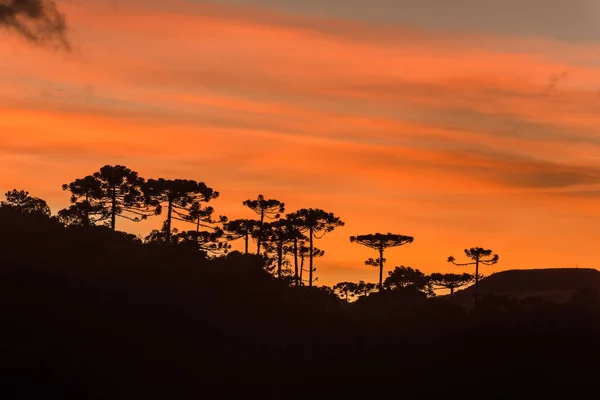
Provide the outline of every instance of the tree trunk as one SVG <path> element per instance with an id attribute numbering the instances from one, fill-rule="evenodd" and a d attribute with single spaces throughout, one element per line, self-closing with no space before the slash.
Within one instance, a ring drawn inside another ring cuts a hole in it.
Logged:
<path id="1" fill-rule="evenodd" d="M 200 238 L 199 234 L 200 222 L 200 216 L 198 216 L 196 230 L 196 246 L 199 251 L 201 247 L 200 244 Z"/>
<path id="2" fill-rule="evenodd" d="M 454 287 L 450 287 L 450 301 L 454 301 L 453 300 Z"/>
<path id="3" fill-rule="evenodd" d="M 299 285 L 299 280 L 298 261 L 298 249 L 297 247 L 298 243 L 298 239 L 294 237 L 294 246 L 293 250 L 294 254 L 294 268 L 295 274 L 294 272 L 295 286 L 298 287 Z"/>
<path id="4" fill-rule="evenodd" d="M 476 272 L 475 277 L 475 292 L 474 297 L 476 302 L 477 301 L 479 296 L 479 291 L 478 287 L 479 277 L 478 271 L 479 257 L 477 257 L 475 261 Z"/>
<path id="5" fill-rule="evenodd" d="M 282 268 L 283 256 L 283 244 L 280 240 L 277 245 L 278 259 L 278 267 L 277 276 L 279 280 L 281 277 Z"/>
<path id="6" fill-rule="evenodd" d="M 383 246 L 381 245 L 379 249 L 379 268 L 380 266 L 379 275 L 379 291 L 382 291 L 383 285 L 382 287 L 383 279 Z"/>
<path id="7" fill-rule="evenodd" d="M 304 260 L 304 256 L 301 256 L 301 261 L 299 273 L 299 281 L 300 285 L 303 285 L 303 272 Z"/>
<path id="8" fill-rule="evenodd" d="M 261 246 L 262 242 L 263 231 L 264 215 L 264 210 L 265 209 L 261 210 L 261 216 L 260 220 L 259 233 L 257 243 L 257 255 L 260 255 Z"/>
<path id="9" fill-rule="evenodd" d="M 310 227 L 309 232 L 310 236 L 309 245 L 310 246 L 309 253 L 309 287 L 312 287 L 313 277 L 313 229 L 314 228 Z"/>
<path id="10" fill-rule="evenodd" d="M 166 235 L 167 243 L 170 244 L 171 242 L 171 229 L 172 209 L 172 201 L 173 200 L 169 199 L 168 204 L 167 218 L 166 223 L 167 221 L 166 228 Z"/>
<path id="11" fill-rule="evenodd" d="M 249 235 L 249 231 L 246 231 L 245 234 L 245 253 L 247 256 L 248 252 Z"/>
<path id="12" fill-rule="evenodd" d="M 86 226 L 90 226 L 91 224 L 90 217 L 90 213 L 91 205 L 89 201 L 89 197 L 86 193 L 85 203 L 84 201 L 85 207 L 83 210 L 82 223 Z"/>
<path id="13" fill-rule="evenodd" d="M 111 228 L 114 232 L 115 231 L 116 221 L 116 191 L 115 187 L 112 187 L 111 200 L 112 200 L 111 213 Z"/>

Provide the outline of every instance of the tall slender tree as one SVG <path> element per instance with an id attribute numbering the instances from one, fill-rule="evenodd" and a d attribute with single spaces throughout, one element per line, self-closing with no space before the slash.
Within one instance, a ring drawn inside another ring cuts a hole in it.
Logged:
<path id="1" fill-rule="evenodd" d="M 433 273 L 431 276 L 432 283 L 434 287 L 441 288 L 450 289 L 450 299 L 452 302 L 455 289 L 462 287 L 468 284 L 474 280 L 474 276 L 468 273 L 458 274 L 448 273 L 444 274 L 438 273 Z"/>
<path id="2" fill-rule="evenodd" d="M 51 211 L 45 200 L 35 197 L 30 196 L 28 191 L 14 189 L 5 194 L 6 200 L 0 201 L 0 206 L 5 207 L 9 207 L 21 213 L 28 214 L 43 215 L 49 217 L 51 216 Z"/>
<path id="3" fill-rule="evenodd" d="M 267 250 L 276 253 L 277 261 L 277 277 L 281 278 L 284 255 L 287 253 L 287 249 L 286 245 L 294 241 L 295 234 L 294 227 L 287 222 L 284 218 L 270 223 L 264 224 L 263 233 L 263 240 L 266 244 Z"/>
<path id="4" fill-rule="evenodd" d="M 378 285 L 380 291 L 383 287 L 383 268 L 386 260 L 384 257 L 384 250 L 388 248 L 400 246 L 407 244 L 413 243 L 414 239 L 413 237 L 389 233 L 385 234 L 379 233 L 373 234 L 351 236 L 350 239 L 351 243 L 357 242 L 356 243 L 378 250 L 379 254 L 379 258 L 375 259 L 371 258 L 364 263 L 367 265 L 379 267 L 379 283 Z"/>
<path id="5" fill-rule="evenodd" d="M 242 238 L 244 239 L 244 251 L 247 255 L 249 251 L 249 242 L 252 237 L 256 235 L 256 231 L 258 227 L 258 223 L 256 220 L 246 219 L 236 219 L 223 223 L 223 229 L 225 233 L 226 238 L 231 241 L 236 240 Z"/>
<path id="6" fill-rule="evenodd" d="M 256 200 L 247 200 L 243 201 L 243 205 L 249 208 L 259 216 L 259 227 L 257 239 L 257 253 L 259 256 L 263 239 L 263 226 L 265 219 L 278 219 L 285 210 L 285 204 L 279 200 L 271 199 L 265 199 L 263 195 L 259 194 Z"/>
<path id="7" fill-rule="evenodd" d="M 117 217 L 137 222 L 148 217 L 152 212 L 144 207 L 142 188 L 144 181 L 136 172 L 122 165 L 105 165 L 98 171 L 81 179 L 76 180 L 68 184 L 63 185 L 63 190 L 68 190 L 72 193 L 71 201 L 72 205 L 70 213 L 73 215 L 82 214 L 86 224 L 90 223 L 90 215 L 94 215 L 96 222 L 108 219 L 111 230 L 115 230 Z M 66 210 L 63 214 L 69 214 Z"/>
<path id="8" fill-rule="evenodd" d="M 179 238 L 194 243 L 197 248 L 208 253 L 217 254 L 226 254 L 231 247 L 229 241 L 225 236 L 225 232 L 218 224 L 222 225 L 227 223 L 227 216 L 220 216 L 218 221 L 213 219 L 214 208 L 210 206 L 204 207 L 196 200 L 190 207 L 187 214 L 181 220 L 195 224 L 195 230 L 188 230 L 179 234 Z"/>
<path id="9" fill-rule="evenodd" d="M 305 258 L 310 257 L 317 258 L 325 256 L 325 251 L 321 249 L 314 247 L 310 248 L 305 241 L 298 242 L 297 254 L 300 259 L 299 272 L 299 281 L 301 285 L 304 285 L 303 274 L 304 270 Z M 310 268 L 314 271 L 316 271 L 316 268 Z"/>
<path id="10" fill-rule="evenodd" d="M 289 234 L 292 239 L 292 244 L 286 247 L 285 250 L 286 253 L 292 253 L 293 257 L 294 269 L 294 278 L 295 286 L 299 286 L 301 283 L 301 279 L 300 274 L 301 268 L 299 268 L 299 243 L 307 239 L 308 239 L 302 231 L 303 227 L 303 220 L 298 218 L 297 214 L 291 213 L 287 214 L 285 219 L 288 226 Z"/>
<path id="11" fill-rule="evenodd" d="M 166 236 L 166 242 L 171 243 L 172 220 L 179 220 L 185 222 L 193 222 L 196 217 L 206 218 L 208 213 L 208 219 L 212 213 L 212 208 L 201 211 L 199 204 L 204 202 L 208 202 L 218 197 L 219 193 L 210 188 L 203 182 L 199 182 L 192 180 L 185 180 L 181 179 L 169 180 L 161 178 L 157 179 L 149 179 L 144 185 L 143 190 L 145 197 L 145 204 L 153 209 L 155 215 L 160 215 L 165 207 L 167 212 L 164 228 Z"/>
<path id="12" fill-rule="evenodd" d="M 458 266 L 466 266 L 475 265 L 475 292 L 474 297 L 477 302 L 479 295 L 479 290 L 478 285 L 480 277 L 479 272 L 479 266 L 480 264 L 488 266 L 495 264 L 500 260 L 498 254 L 491 254 L 494 252 L 490 249 L 486 249 L 479 247 L 473 247 L 475 248 L 466 249 L 464 250 L 466 258 L 472 260 L 471 262 L 463 263 L 456 263 L 454 256 L 449 256 L 447 260 L 448 262 Z"/>
<path id="13" fill-rule="evenodd" d="M 327 212 L 320 209 L 301 209 L 292 214 L 291 217 L 296 221 L 299 231 L 307 234 L 309 242 L 309 249 L 313 249 L 314 245 L 313 243 L 314 239 L 320 239 L 326 234 L 336 229 L 345 225 L 343 221 L 332 213 Z M 314 254 L 311 250 L 309 253 L 309 287 L 311 287 L 313 282 L 313 274 L 314 270 L 313 263 Z"/>

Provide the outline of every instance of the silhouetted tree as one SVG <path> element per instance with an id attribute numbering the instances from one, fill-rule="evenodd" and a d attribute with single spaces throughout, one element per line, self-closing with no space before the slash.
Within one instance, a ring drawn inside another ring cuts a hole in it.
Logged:
<path id="1" fill-rule="evenodd" d="M 301 268 L 299 268 L 299 242 L 308 238 L 302 233 L 303 225 L 303 219 L 299 218 L 295 213 L 291 213 L 286 215 L 286 219 L 288 226 L 289 233 L 292 239 L 292 245 L 285 248 L 285 252 L 293 254 L 294 270 L 294 276 L 295 286 L 299 286 L 301 283 Z"/>
<path id="2" fill-rule="evenodd" d="M 320 209 L 314 209 L 302 209 L 292 214 L 292 218 L 296 221 L 298 228 L 301 232 L 306 232 L 309 240 L 309 249 L 313 249 L 313 238 L 320 239 L 327 233 L 332 231 L 338 227 L 344 226 L 344 222 L 342 221 L 332 213 L 326 212 Z M 313 271 L 314 273 L 313 262 L 314 255 L 312 251 L 309 252 L 309 287 L 311 287 L 313 282 Z"/>
<path id="3" fill-rule="evenodd" d="M 305 259 L 312 256 L 314 258 L 323 257 L 326 251 L 313 247 L 312 252 L 310 247 L 306 245 L 305 241 L 300 241 L 298 244 L 298 255 L 300 259 L 299 274 L 299 280 L 302 285 L 303 283 L 303 275 Z M 317 271 L 314 268 L 313 271 Z"/>
<path id="4" fill-rule="evenodd" d="M 468 273 L 458 274 L 449 273 L 443 274 L 439 273 L 435 273 L 431 275 L 431 280 L 433 285 L 442 288 L 450 289 L 450 300 L 453 301 L 453 295 L 455 290 L 466 285 L 474 280 L 474 276 Z"/>
<path id="5" fill-rule="evenodd" d="M 66 225 L 89 226 L 94 225 L 98 222 L 107 220 L 110 216 L 109 210 L 104 206 L 106 205 L 98 200 L 102 198 L 103 194 L 100 181 L 89 175 L 68 184 L 63 185 L 61 189 L 71 191 L 72 195 L 70 199 L 71 205 L 67 208 L 59 211 L 58 216 L 59 220 Z"/>
<path id="6" fill-rule="evenodd" d="M 95 222 L 110 219 L 109 226 L 114 232 L 116 225 L 117 216 L 136 222 L 146 218 L 153 213 L 144 208 L 143 200 L 142 187 L 144 180 L 138 176 L 138 173 L 124 166 L 118 165 L 114 166 L 104 165 L 99 171 L 85 177 L 63 185 L 63 190 L 69 190 L 72 194 L 71 199 L 72 207 L 62 212 L 63 220 L 82 218 L 82 225 L 89 225 L 91 215 L 96 216 Z"/>
<path id="7" fill-rule="evenodd" d="M 480 278 L 479 271 L 479 265 L 481 264 L 489 266 L 497 263 L 499 259 L 498 253 L 492 255 L 493 251 L 489 249 L 484 249 L 480 247 L 473 247 L 475 248 L 466 249 L 464 250 L 466 258 L 473 260 L 472 262 L 464 263 L 456 263 L 454 256 L 449 256 L 447 261 L 455 265 L 460 266 L 466 266 L 475 265 L 475 293 L 474 295 L 476 301 L 479 295 L 478 287 L 478 283 Z"/>
<path id="8" fill-rule="evenodd" d="M 223 228 L 225 232 L 225 235 L 228 240 L 235 240 L 243 238 L 245 243 L 245 254 L 248 254 L 248 247 L 250 238 L 254 235 L 256 230 L 258 227 L 258 223 L 256 220 L 244 219 L 235 219 L 237 220 L 228 221 L 223 224 Z"/>
<path id="9" fill-rule="evenodd" d="M 386 234 L 376 233 L 375 234 L 371 234 L 355 236 L 350 236 L 350 241 L 378 250 L 379 254 L 379 258 L 375 259 L 371 258 L 364 263 L 367 265 L 379 267 L 379 289 L 382 290 L 383 280 L 383 267 L 386 260 L 384 257 L 384 249 L 412 243 L 415 239 L 413 237 L 389 233 Z"/>
<path id="10" fill-rule="evenodd" d="M 213 231 L 195 231 L 191 230 L 179 232 L 173 232 L 172 239 L 176 244 L 187 244 L 207 254 L 218 255 L 227 254 L 231 247 L 227 242 L 219 240 L 223 237 L 223 231 L 217 228 Z"/>
<path id="11" fill-rule="evenodd" d="M 335 293 L 345 300 L 348 301 L 350 296 L 355 294 L 357 290 L 357 284 L 353 282 L 340 282 L 333 286 L 333 289 Z"/>
<path id="12" fill-rule="evenodd" d="M 263 224 L 263 231 L 262 233 L 263 241 L 267 243 L 267 251 L 276 253 L 277 261 L 277 277 L 281 278 L 283 259 L 284 255 L 288 249 L 286 248 L 286 244 L 293 242 L 295 235 L 295 229 L 286 219 L 281 219 L 270 223 Z"/>
<path id="13" fill-rule="evenodd" d="M 409 267 L 401 266 L 399 267 L 395 267 L 393 271 L 389 272 L 388 275 L 383 284 L 384 287 L 389 290 L 395 290 L 405 288 L 414 289 L 431 295 L 430 277 L 419 270 Z"/>
<path id="14" fill-rule="evenodd" d="M 200 210 L 199 204 L 203 202 L 208 202 L 218 197 L 219 193 L 210 188 L 203 182 L 199 182 L 192 180 L 185 180 L 181 179 L 169 180 L 160 178 L 158 179 L 149 179 L 145 184 L 143 190 L 145 197 L 145 203 L 149 206 L 153 208 L 156 215 L 160 215 L 165 205 L 167 209 L 167 214 L 164 227 L 165 233 L 167 237 L 167 243 L 171 243 L 170 239 L 173 219 L 186 222 L 194 221 L 195 211 L 202 215 L 202 212 L 196 210 Z M 209 214 L 209 219 L 212 212 L 212 208 L 207 208 L 203 212 Z"/>
<path id="15" fill-rule="evenodd" d="M 361 280 L 356 284 L 355 291 L 356 295 L 359 297 L 363 297 L 367 296 L 371 293 L 379 286 L 373 283 L 368 283 Z"/>
<path id="16" fill-rule="evenodd" d="M 196 247 L 202 250 L 216 254 L 221 253 L 226 254 L 231 247 L 225 235 L 224 230 L 215 224 L 219 223 L 223 225 L 227 223 L 227 216 L 220 216 L 218 221 L 212 219 L 212 215 L 214 211 L 213 207 L 202 207 L 201 203 L 197 201 L 193 203 L 188 211 L 188 215 L 183 218 L 184 221 L 194 223 L 196 227 L 195 231 L 188 231 L 182 232 L 187 240 L 190 240 L 196 243 Z M 205 228 L 210 231 L 201 230 L 201 228 Z"/>
<path id="17" fill-rule="evenodd" d="M 262 194 L 259 194 L 256 200 L 244 200 L 243 205 L 249 208 L 259 216 L 259 227 L 257 239 L 257 254 L 260 255 L 260 251 L 263 238 L 263 226 L 265 218 L 272 219 L 278 219 L 285 210 L 285 204 L 278 200 L 272 199 L 266 200 Z"/>
<path id="18" fill-rule="evenodd" d="M 51 211 L 46 202 L 40 198 L 30 196 L 28 191 L 14 189 L 5 194 L 6 200 L 0 202 L 0 206 L 13 208 L 15 210 L 22 213 L 29 214 L 43 215 L 49 217 L 51 216 Z"/>
<path id="19" fill-rule="evenodd" d="M 171 235 L 167 235 L 166 222 L 164 220 L 161 229 L 154 229 L 147 234 L 143 239 L 143 243 L 146 244 L 156 246 L 163 246 L 169 244 L 176 244 L 180 241 L 175 236 L 180 232 L 175 228 L 171 230 Z"/>

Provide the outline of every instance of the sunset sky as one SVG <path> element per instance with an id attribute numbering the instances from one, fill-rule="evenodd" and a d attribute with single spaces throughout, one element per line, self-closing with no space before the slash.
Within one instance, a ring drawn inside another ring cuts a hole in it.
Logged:
<path id="1" fill-rule="evenodd" d="M 0 30 L 0 190 L 23 189 L 47 200 L 54 213 L 67 206 L 69 196 L 60 185 L 94 172 L 106 164 L 124 164 L 147 178 L 182 178 L 202 181 L 222 194 L 213 204 L 217 214 L 238 218 L 254 215 L 240 203 L 259 194 L 286 202 L 286 212 L 312 207 L 334 212 L 347 224 L 316 243 L 327 255 L 316 261 L 318 284 L 378 279 L 376 268 L 364 266 L 364 260 L 378 254 L 348 240 L 350 235 L 392 232 L 415 237 L 415 243 L 388 251 L 386 270 L 402 264 L 428 272 L 470 272 L 445 262 L 451 253 L 461 262 L 464 247 L 482 246 L 500 254 L 499 264 L 480 271 L 485 274 L 507 269 L 573 267 L 596 268 L 600 257 L 600 3 L 594 0 L 551 1 L 547 0 L 452 0 L 225 0 L 213 2 L 173 0 L 66 0 L 56 2 L 68 20 L 71 53 L 33 45 L 9 30 Z M 119 222 L 116 228 L 143 235 L 161 224 L 162 216 L 139 224 Z"/>

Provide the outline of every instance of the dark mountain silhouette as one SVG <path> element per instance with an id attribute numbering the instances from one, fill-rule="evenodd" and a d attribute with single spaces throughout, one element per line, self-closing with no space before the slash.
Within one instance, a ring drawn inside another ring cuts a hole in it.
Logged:
<path id="1" fill-rule="evenodd" d="M 519 298 L 536 297 L 552 301 L 567 301 L 580 290 L 600 290 L 600 271 L 594 269 L 580 268 L 559 268 L 553 269 L 509 270 L 495 273 L 479 281 L 479 291 L 481 295 L 489 294 Z M 459 302 L 472 302 L 475 288 L 473 285 L 455 292 L 454 299 Z"/>

